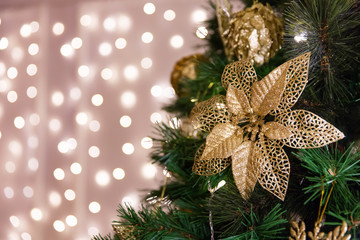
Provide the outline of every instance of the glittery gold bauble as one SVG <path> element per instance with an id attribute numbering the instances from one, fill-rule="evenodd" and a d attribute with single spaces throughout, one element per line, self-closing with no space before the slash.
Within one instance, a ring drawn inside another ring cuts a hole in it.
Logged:
<path id="1" fill-rule="evenodd" d="M 134 227 L 131 225 L 124 225 L 120 223 L 113 223 L 112 225 L 113 229 L 117 235 L 120 239 L 121 240 L 136 240 L 135 236 L 133 234 Z"/>
<path id="2" fill-rule="evenodd" d="M 206 60 L 205 56 L 201 54 L 193 54 L 195 55 L 191 55 L 184 57 L 178 61 L 177 61 L 171 74 L 171 84 L 175 91 L 177 95 L 182 96 L 186 94 L 186 90 L 182 89 L 181 85 L 184 81 L 184 79 L 188 79 L 193 80 L 197 77 L 197 67 L 198 63 Z"/>
<path id="3" fill-rule="evenodd" d="M 233 58 L 240 60 L 247 60 L 257 65 L 261 65 L 268 62 L 270 58 L 274 56 L 278 49 L 280 48 L 283 41 L 283 24 L 281 19 L 275 15 L 272 9 L 269 5 L 264 6 L 262 3 L 255 3 L 253 6 L 242 11 L 231 14 L 230 17 L 224 18 L 225 14 L 222 14 L 223 9 L 218 9 L 217 12 L 219 23 L 221 24 L 220 31 L 226 54 L 229 60 L 233 60 Z"/>

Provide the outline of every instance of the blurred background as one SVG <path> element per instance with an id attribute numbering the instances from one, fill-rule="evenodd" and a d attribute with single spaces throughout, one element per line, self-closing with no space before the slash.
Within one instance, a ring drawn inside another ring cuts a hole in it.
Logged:
<path id="1" fill-rule="evenodd" d="M 78 0 L 0 0 L 0 182 L 1 194 L 0 239 L 17 240 L 68 239 L 83 240 L 99 233 L 103 235 L 112 232 L 111 222 L 116 219 L 117 204 L 128 202 L 136 207 L 146 194 L 146 189 L 155 189 L 163 180 L 163 170 L 151 164 L 149 156 L 152 144 L 151 138 L 155 122 L 168 122 L 171 118 L 160 108 L 176 96 L 170 82 L 170 75 L 176 61 L 187 55 L 202 52 L 197 46 L 206 33 L 201 22 L 207 19 L 207 2 L 203 0 L 159 0 L 150 2 L 141 0 L 94 1 Z"/>

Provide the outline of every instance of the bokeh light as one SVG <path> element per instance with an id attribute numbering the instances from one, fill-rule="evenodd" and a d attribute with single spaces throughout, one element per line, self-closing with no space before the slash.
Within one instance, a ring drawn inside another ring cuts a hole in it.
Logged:
<path id="1" fill-rule="evenodd" d="M 126 39 L 122 38 L 117 38 L 119 39 L 116 39 L 115 43 L 115 47 L 118 49 L 124 49 L 126 47 L 127 43 Z"/>
<path id="2" fill-rule="evenodd" d="M 82 46 L 83 42 L 81 38 L 77 37 L 73 38 L 71 42 L 71 46 L 75 49 L 80 49 Z"/>
<path id="3" fill-rule="evenodd" d="M 98 202 L 94 201 L 89 204 L 89 209 L 91 213 L 96 213 L 100 212 L 101 208 L 101 206 Z"/>
<path id="4" fill-rule="evenodd" d="M 65 225 L 63 221 L 57 220 L 53 222 L 53 226 L 56 231 L 59 232 L 63 232 L 65 229 Z"/>
<path id="5" fill-rule="evenodd" d="M 154 165 L 150 163 L 145 163 L 147 164 L 144 164 L 141 170 L 142 174 L 145 179 L 151 179 L 155 177 L 157 172 L 157 170 L 155 166 Z"/>
<path id="6" fill-rule="evenodd" d="M 77 162 L 73 162 L 75 163 L 72 163 L 70 169 L 73 174 L 77 175 L 81 173 L 82 169 L 81 164 Z"/>
<path id="7" fill-rule="evenodd" d="M 173 21 L 175 19 L 176 15 L 176 13 L 172 10 L 170 9 L 165 11 L 163 16 L 166 21 Z"/>
<path id="8" fill-rule="evenodd" d="M 33 56 L 38 54 L 39 52 L 39 45 L 36 43 L 31 43 L 28 48 L 28 53 Z"/>
<path id="9" fill-rule="evenodd" d="M 108 56 L 110 55 L 112 51 L 112 47 L 110 43 L 106 42 L 104 42 L 100 44 L 98 50 L 100 54 L 100 55 L 104 56 Z"/>
<path id="10" fill-rule="evenodd" d="M 89 156 L 93 158 L 95 158 L 99 157 L 100 153 L 100 151 L 99 147 L 95 146 L 91 146 L 88 151 Z"/>
<path id="11" fill-rule="evenodd" d="M 122 149 L 123 153 L 127 154 L 125 155 L 129 155 L 133 154 L 135 149 L 134 150 L 134 145 L 130 143 L 125 143 L 124 145 L 123 143 Z"/>
<path id="12" fill-rule="evenodd" d="M 53 191 L 49 193 L 48 197 L 50 204 L 54 207 L 58 207 L 61 203 L 62 201 L 61 196 L 58 192 L 54 191 Z"/>
<path id="13" fill-rule="evenodd" d="M 52 30 L 55 35 L 59 35 L 63 34 L 63 33 L 65 29 L 65 27 L 63 23 L 59 22 L 58 22 L 54 24 Z"/>
<path id="14" fill-rule="evenodd" d="M 153 142 L 151 138 L 149 137 L 144 137 L 141 141 L 141 145 L 144 149 L 148 149 L 152 148 L 153 144 Z"/>
<path id="15" fill-rule="evenodd" d="M 170 45 L 174 48 L 181 48 L 183 46 L 184 42 L 184 40 L 182 36 L 178 35 L 173 35 L 175 36 L 171 37 L 170 41 Z"/>
<path id="16" fill-rule="evenodd" d="M 150 32 L 146 32 L 142 34 L 141 38 L 144 43 L 148 43 L 152 42 L 153 38 L 153 34 Z"/>
<path id="17" fill-rule="evenodd" d="M 103 96 L 100 94 L 96 94 L 92 96 L 91 101 L 94 106 L 101 106 L 103 102 Z"/>
<path id="18" fill-rule="evenodd" d="M 69 215 L 65 218 L 67 219 L 65 220 L 67 225 L 71 227 L 72 227 L 76 226 L 78 222 L 77 218 L 73 215 Z"/>
<path id="19" fill-rule="evenodd" d="M 95 178 L 96 183 L 100 186 L 107 186 L 110 182 L 110 176 L 108 172 L 104 170 L 101 170 L 96 173 Z"/>
<path id="20" fill-rule="evenodd" d="M 139 71 L 137 67 L 133 65 L 129 65 L 124 68 L 124 75 L 125 79 L 131 82 L 135 81 L 138 77 L 139 75 Z"/>
<path id="21" fill-rule="evenodd" d="M 119 123 L 120 121 L 120 125 L 125 128 L 130 127 L 130 126 L 132 122 L 132 120 L 130 116 L 125 115 L 121 117 Z"/>
<path id="22" fill-rule="evenodd" d="M 39 221 L 43 219 L 43 211 L 42 213 L 41 209 L 37 208 L 33 208 L 30 213 L 32 219 L 36 221 Z"/>
<path id="23" fill-rule="evenodd" d="M 121 168 L 115 168 L 113 171 L 113 177 L 118 180 L 120 180 L 124 179 L 125 175 L 125 171 Z"/>
<path id="24" fill-rule="evenodd" d="M 141 64 L 142 68 L 147 69 L 151 68 L 152 64 L 152 59 L 148 57 L 146 57 L 141 60 Z"/>
<path id="25" fill-rule="evenodd" d="M 154 14 L 156 9 L 155 5 L 153 3 L 149 2 L 150 3 L 146 3 L 143 8 L 144 12 L 149 15 Z"/>
<path id="26" fill-rule="evenodd" d="M 71 189 L 67 189 L 64 193 L 64 196 L 66 200 L 71 201 L 75 200 L 76 196 L 76 195 L 75 191 Z"/>
<path id="27" fill-rule="evenodd" d="M 65 174 L 64 170 L 60 168 L 56 168 L 53 173 L 53 174 L 55 178 L 55 179 L 59 180 L 63 180 L 65 178 Z"/>
<path id="28" fill-rule="evenodd" d="M 131 108 L 135 106 L 136 102 L 137 99 L 135 94 L 131 91 L 128 91 L 124 92 L 121 96 L 121 103 L 123 107 L 127 108 Z"/>

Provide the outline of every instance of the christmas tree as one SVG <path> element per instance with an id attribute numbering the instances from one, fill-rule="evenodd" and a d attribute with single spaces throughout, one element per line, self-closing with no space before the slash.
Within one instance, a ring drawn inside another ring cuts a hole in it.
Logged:
<path id="1" fill-rule="evenodd" d="M 117 211 L 118 219 L 113 222 L 114 232 L 106 236 L 98 235 L 94 239 L 321 239 L 360 239 L 360 58 L 360 2 L 355 0 L 229 1 L 209 2 L 208 11 L 212 17 L 206 22 L 207 28 L 203 30 L 204 37 L 203 52 L 196 50 L 193 55 L 184 57 L 176 62 L 170 78 L 171 83 L 177 95 L 177 100 L 163 107 L 171 115 L 175 115 L 178 120 L 169 125 L 160 122 L 154 128 L 152 162 L 165 170 L 165 178 L 161 187 L 150 192 L 143 201 L 141 209 L 137 211 L 130 205 L 120 205 Z"/>

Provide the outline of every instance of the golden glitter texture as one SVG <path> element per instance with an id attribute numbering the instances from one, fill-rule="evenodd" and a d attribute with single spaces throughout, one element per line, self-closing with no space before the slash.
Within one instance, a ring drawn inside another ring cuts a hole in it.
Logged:
<path id="1" fill-rule="evenodd" d="M 346 233 L 348 229 L 347 222 L 343 221 L 341 226 L 337 226 L 333 231 L 331 231 L 327 234 L 323 233 L 325 232 L 320 232 L 320 224 L 317 222 L 315 225 L 313 232 L 308 232 L 308 236 L 310 240 L 350 240 L 351 238 L 351 234 L 346 234 Z M 304 222 L 300 222 L 300 227 L 297 222 L 291 222 L 290 235 L 289 240 L 306 240 L 306 235 L 305 226 Z"/>
<path id="2" fill-rule="evenodd" d="M 287 190 L 290 171 L 290 164 L 287 155 L 283 149 L 283 145 L 294 148 L 311 148 L 320 147 L 344 138 L 344 134 L 320 117 L 308 111 L 302 110 L 291 110 L 292 106 L 296 103 L 307 82 L 307 76 L 310 53 L 306 53 L 283 64 L 275 69 L 260 81 L 257 81 L 255 70 L 249 62 L 241 61 L 235 62 L 226 66 L 221 79 L 223 86 L 227 91 L 226 96 L 217 95 L 205 101 L 196 104 L 191 112 L 190 117 L 195 127 L 205 131 L 210 132 L 206 139 L 205 146 L 197 152 L 193 169 L 196 174 L 209 176 L 223 171 L 232 162 L 232 169 L 235 182 L 243 198 L 248 199 L 257 181 L 265 189 L 283 201 Z M 271 116 L 275 119 L 270 122 L 266 116 Z"/>
<path id="3" fill-rule="evenodd" d="M 205 61 L 206 59 L 205 55 L 199 54 L 194 54 L 192 55 L 186 56 L 181 59 L 175 63 L 175 65 L 171 74 L 171 84 L 175 91 L 177 95 L 182 96 L 186 94 L 185 90 L 181 85 L 183 82 L 185 78 L 192 80 L 194 80 L 197 76 L 197 65 L 201 62 Z"/>
<path id="4" fill-rule="evenodd" d="M 134 240 L 136 239 L 134 235 L 133 234 L 134 227 L 130 225 L 123 225 L 120 223 L 113 223 L 112 225 L 113 229 L 119 238 L 121 240 Z"/>
<path id="5" fill-rule="evenodd" d="M 217 17 L 219 26 L 219 30 L 227 57 L 231 61 L 234 57 L 239 60 L 247 60 L 258 65 L 261 65 L 268 62 L 270 58 L 274 56 L 278 49 L 280 48 L 283 41 L 283 24 L 281 19 L 275 15 L 272 9 L 268 3 L 265 7 L 262 3 L 254 3 L 253 6 L 242 11 L 232 13 L 231 7 L 228 1 L 226 0 L 225 1 L 224 7 L 220 7 L 219 1 L 217 4 Z"/>

